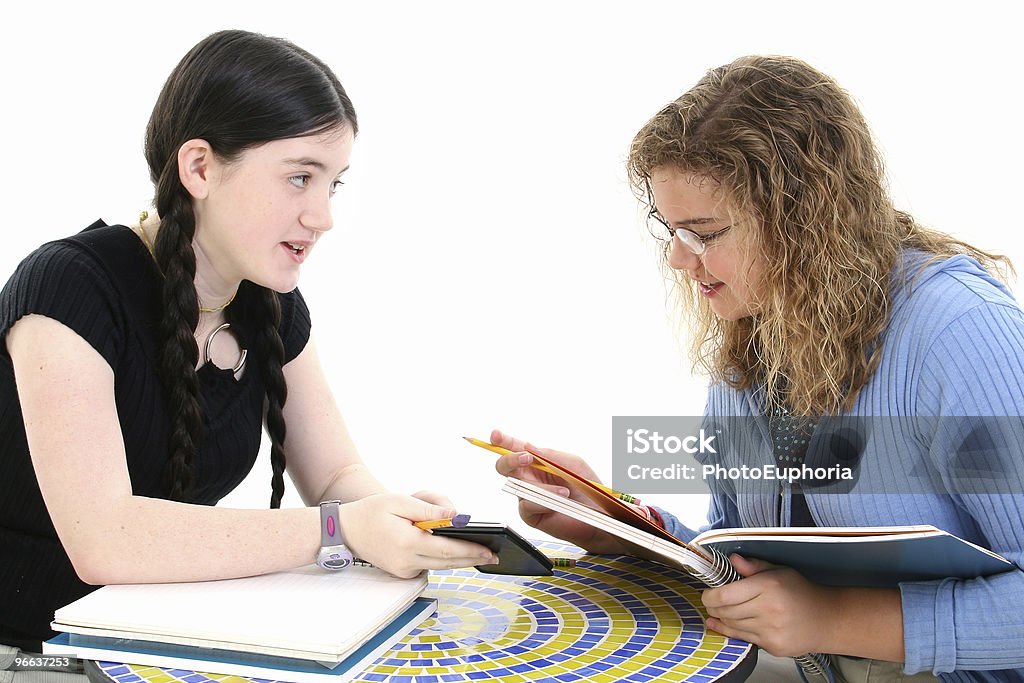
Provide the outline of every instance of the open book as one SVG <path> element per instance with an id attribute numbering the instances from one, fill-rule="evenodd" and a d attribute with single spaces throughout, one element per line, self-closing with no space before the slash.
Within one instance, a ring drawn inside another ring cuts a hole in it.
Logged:
<path id="1" fill-rule="evenodd" d="M 413 579 L 397 579 L 374 567 L 353 566 L 340 573 L 326 572 L 314 565 L 296 569 L 240 579 L 187 583 L 106 586 L 56 611 L 52 628 L 66 633 L 103 638 L 134 640 L 227 651 L 251 653 L 318 662 L 332 668 L 406 611 L 427 586 L 426 574 Z"/>
<path id="2" fill-rule="evenodd" d="M 896 586 L 899 582 L 948 578 L 970 578 L 998 573 L 1015 568 L 1014 564 L 992 552 L 930 526 L 888 527 L 784 527 L 711 530 L 699 535 L 688 543 L 676 538 L 634 511 L 621 512 L 615 515 L 554 494 L 529 482 L 508 478 L 503 490 L 583 522 L 619 537 L 636 555 L 664 564 L 681 568 L 711 585 L 720 585 L 729 571 L 726 556 L 735 553 L 794 568 L 810 580 L 827 585 Z M 605 502 L 605 507 L 618 511 L 620 506 Z M 588 498 L 599 497 L 599 493 L 590 492 Z M 607 496 L 622 506 L 629 505 Z"/>

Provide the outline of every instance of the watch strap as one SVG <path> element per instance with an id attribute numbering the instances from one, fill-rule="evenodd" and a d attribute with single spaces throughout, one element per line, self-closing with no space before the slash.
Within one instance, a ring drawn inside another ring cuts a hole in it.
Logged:
<path id="1" fill-rule="evenodd" d="M 321 530 L 321 547 L 335 546 L 344 544 L 340 527 L 340 501 L 338 500 L 320 502 Z"/>
<path id="2" fill-rule="evenodd" d="M 343 569 L 351 565 L 353 561 L 353 556 L 350 550 L 345 546 L 340 527 L 340 501 L 335 500 L 322 502 L 320 506 L 321 512 L 321 547 L 316 558 L 316 564 L 327 570 L 336 571 Z"/>

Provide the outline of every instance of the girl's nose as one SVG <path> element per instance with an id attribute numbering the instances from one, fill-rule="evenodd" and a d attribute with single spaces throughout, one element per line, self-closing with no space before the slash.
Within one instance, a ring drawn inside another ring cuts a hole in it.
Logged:
<path id="1" fill-rule="evenodd" d="M 692 271 L 696 269 L 699 264 L 700 257 L 684 246 L 678 238 L 673 237 L 670 243 L 670 249 L 668 257 L 668 263 L 671 268 L 678 270 L 687 270 Z"/>

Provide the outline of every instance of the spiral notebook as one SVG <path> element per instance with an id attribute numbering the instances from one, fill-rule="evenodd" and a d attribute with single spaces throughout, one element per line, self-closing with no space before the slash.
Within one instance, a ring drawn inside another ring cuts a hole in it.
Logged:
<path id="1" fill-rule="evenodd" d="M 714 529 L 699 535 L 688 543 L 681 541 L 636 513 L 637 523 L 629 516 L 613 517 L 603 511 L 557 495 L 525 481 L 508 478 L 502 490 L 598 528 L 622 539 L 637 556 L 682 569 L 711 585 L 727 583 L 730 570 L 726 556 L 735 553 L 791 567 L 813 581 L 828 585 L 895 587 L 900 581 L 916 581 L 946 578 L 971 578 L 1000 573 L 1014 568 L 1013 563 L 993 552 L 931 526 L 857 527 L 787 527 Z M 661 533 L 651 533 L 650 527 L 658 528 Z"/>

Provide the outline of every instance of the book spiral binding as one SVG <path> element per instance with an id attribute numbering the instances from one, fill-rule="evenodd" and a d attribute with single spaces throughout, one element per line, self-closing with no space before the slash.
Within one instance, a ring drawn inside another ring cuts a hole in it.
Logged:
<path id="1" fill-rule="evenodd" d="M 703 572 L 691 567 L 691 572 L 694 577 L 700 580 L 710 587 L 719 587 L 738 580 L 742 578 L 723 554 L 713 547 L 701 549 L 712 556 L 712 560 L 709 564 L 709 568 Z"/>
<path id="2" fill-rule="evenodd" d="M 738 580 L 742 578 L 732 566 L 725 555 L 715 548 L 711 547 L 702 547 L 704 551 L 712 555 L 712 561 L 707 571 L 701 571 L 691 568 L 692 575 L 710 587 L 719 587 Z M 827 655 L 808 653 L 793 658 L 798 664 L 808 680 L 814 680 L 831 681 L 828 672 L 830 668 Z"/>
<path id="3" fill-rule="evenodd" d="M 828 655 L 813 653 L 806 654 L 794 657 L 805 676 L 809 680 L 819 679 L 825 681 L 831 681 L 828 672 L 830 668 Z"/>

